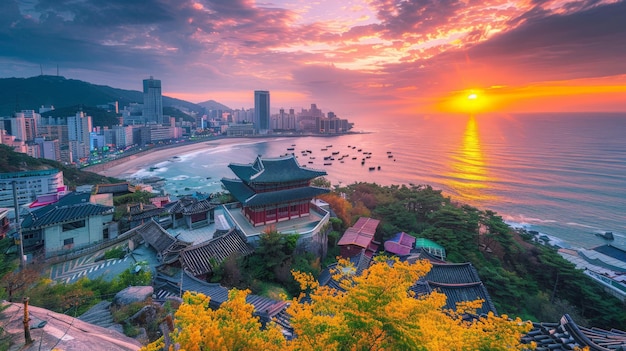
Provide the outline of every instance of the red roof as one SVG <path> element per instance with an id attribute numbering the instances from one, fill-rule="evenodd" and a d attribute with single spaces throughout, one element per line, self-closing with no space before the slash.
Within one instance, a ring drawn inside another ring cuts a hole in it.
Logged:
<path id="1" fill-rule="evenodd" d="M 378 220 L 365 217 L 360 217 L 357 221 L 354 226 L 347 229 L 344 234 L 339 241 L 337 245 L 355 245 L 364 248 L 368 248 L 373 239 L 376 229 L 380 221 Z"/>

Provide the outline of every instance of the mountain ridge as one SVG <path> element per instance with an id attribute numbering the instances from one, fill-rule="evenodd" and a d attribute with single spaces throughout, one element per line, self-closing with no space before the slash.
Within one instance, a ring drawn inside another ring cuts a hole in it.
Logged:
<path id="1" fill-rule="evenodd" d="M 8 116 L 17 111 L 26 110 L 37 110 L 42 106 L 66 107 L 76 105 L 84 105 L 95 106 L 117 101 L 121 108 L 131 103 L 143 103 L 143 91 L 121 89 L 103 85 L 99 85 L 75 79 L 68 79 L 62 76 L 41 75 L 27 78 L 0 78 L 0 116 Z M 205 108 L 201 105 L 163 95 L 163 106 L 200 113 L 204 113 Z"/>

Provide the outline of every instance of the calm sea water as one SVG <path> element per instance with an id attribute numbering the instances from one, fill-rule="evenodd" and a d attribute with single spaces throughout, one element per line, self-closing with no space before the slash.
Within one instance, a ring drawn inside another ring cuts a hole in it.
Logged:
<path id="1" fill-rule="evenodd" d="M 227 165 L 232 162 L 249 163 L 258 155 L 272 158 L 291 151 L 296 154 L 301 165 L 327 171 L 330 182 L 343 185 L 361 181 L 385 184 L 429 184 L 456 200 L 484 209 L 494 210 L 511 224 L 546 233 L 561 246 L 590 248 L 606 242 L 593 234 L 612 230 L 616 245 L 626 249 L 626 114 L 533 114 L 497 116 L 422 116 L 409 120 L 384 120 L 359 123 L 354 130 L 368 133 L 330 137 L 279 137 L 263 140 L 243 139 L 239 145 L 221 146 L 209 143 L 205 149 L 156 164 L 157 169 L 140 171 L 135 176 L 157 175 L 167 179 L 166 190 L 174 195 L 194 191 L 213 192 L 221 190 L 221 177 L 234 177 Z M 331 165 L 324 165 L 324 156 L 331 156 L 333 151 L 338 153 Z M 312 151 L 304 157 L 302 151 Z"/>

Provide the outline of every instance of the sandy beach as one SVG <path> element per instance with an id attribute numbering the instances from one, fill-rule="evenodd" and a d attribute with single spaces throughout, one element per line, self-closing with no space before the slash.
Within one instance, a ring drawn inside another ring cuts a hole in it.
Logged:
<path id="1" fill-rule="evenodd" d="M 115 160 L 107 163 L 84 168 L 84 170 L 100 174 L 101 175 L 123 179 L 129 178 L 133 174 L 142 169 L 147 168 L 157 163 L 165 161 L 175 156 L 179 156 L 205 149 L 210 149 L 215 147 L 240 143 L 242 139 L 236 138 L 226 138 L 222 139 L 209 140 L 195 143 L 183 144 L 179 146 L 167 148 L 161 148 Z"/>

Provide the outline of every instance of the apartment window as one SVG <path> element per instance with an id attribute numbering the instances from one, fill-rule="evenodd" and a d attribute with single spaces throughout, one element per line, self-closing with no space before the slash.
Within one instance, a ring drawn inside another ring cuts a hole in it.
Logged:
<path id="1" fill-rule="evenodd" d="M 64 246 L 73 244 L 74 242 L 73 238 L 67 238 L 69 239 L 65 239 L 64 242 Z"/>
<path id="2" fill-rule="evenodd" d="M 80 221 L 71 222 L 63 224 L 62 229 L 63 232 L 73 230 L 87 226 L 86 225 L 85 220 L 78 220 Z"/>

